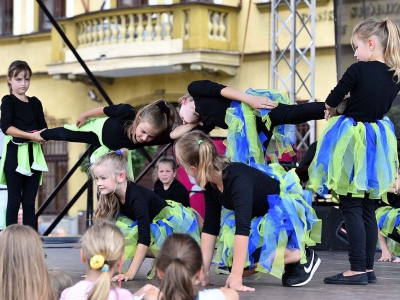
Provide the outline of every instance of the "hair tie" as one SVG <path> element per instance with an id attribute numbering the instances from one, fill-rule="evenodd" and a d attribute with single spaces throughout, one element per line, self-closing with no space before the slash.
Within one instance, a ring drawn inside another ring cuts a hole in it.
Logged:
<path id="1" fill-rule="evenodd" d="M 161 112 L 163 112 L 163 113 L 168 115 L 170 113 L 170 109 L 167 106 L 165 102 L 166 101 L 160 101 L 157 105 Z"/>
<path id="2" fill-rule="evenodd" d="M 105 260 L 103 255 L 99 254 L 95 255 L 90 259 L 90 266 L 91 268 L 96 270 L 102 268 L 104 266 Z"/>
<path id="3" fill-rule="evenodd" d="M 109 265 L 108 264 L 104 264 L 101 270 L 103 272 L 109 272 Z"/>
<path id="4" fill-rule="evenodd" d="M 385 20 L 381 22 L 381 25 L 382 27 L 387 25 L 387 21 Z"/>
<path id="5" fill-rule="evenodd" d="M 177 257 L 176 256 L 173 260 L 181 263 L 184 264 L 184 263 L 181 258 Z"/>
<path id="6" fill-rule="evenodd" d="M 203 144 L 203 140 L 199 139 L 201 140 L 198 140 L 198 144 L 199 146 L 202 142 Z"/>
<path id="7" fill-rule="evenodd" d="M 122 151 L 119 149 L 115 151 L 117 155 L 122 156 Z"/>

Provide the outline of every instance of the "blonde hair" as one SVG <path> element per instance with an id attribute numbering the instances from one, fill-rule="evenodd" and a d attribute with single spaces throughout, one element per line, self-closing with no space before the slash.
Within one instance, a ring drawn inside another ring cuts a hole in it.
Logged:
<path id="1" fill-rule="evenodd" d="M 92 177 L 95 178 L 94 171 L 95 168 L 101 166 L 107 170 L 108 170 L 109 174 L 115 178 L 116 178 L 118 174 L 123 173 L 125 174 L 128 181 L 133 181 L 129 176 L 128 161 L 129 151 L 126 149 L 120 149 L 122 150 L 113 151 L 101 156 L 89 167 L 89 171 Z M 114 193 L 105 195 L 101 193 L 97 208 L 94 213 L 94 220 L 105 219 L 115 219 L 120 209 L 118 196 Z"/>
<path id="2" fill-rule="evenodd" d="M 135 118 L 126 131 L 130 139 L 135 143 L 137 143 L 135 132 L 137 127 L 140 122 L 146 122 L 160 133 L 172 129 L 176 117 L 175 108 L 169 103 L 165 99 L 161 99 L 156 101 L 145 106 L 138 111 Z"/>
<path id="3" fill-rule="evenodd" d="M 160 290 L 160 299 L 189 300 L 194 299 L 194 292 L 193 279 L 197 273 L 201 270 L 203 260 L 201 250 L 197 242 L 190 236 L 186 234 L 182 234 L 174 233 L 166 238 L 162 246 L 158 257 L 156 260 L 156 268 L 163 272 L 163 278 Z"/>
<path id="4" fill-rule="evenodd" d="M 203 190 L 207 182 L 211 181 L 212 177 L 215 172 L 224 170 L 230 162 L 227 158 L 219 154 L 218 153 L 215 145 L 207 135 L 201 131 L 196 130 L 186 134 L 176 142 L 175 146 L 176 150 L 176 155 L 179 161 L 179 163 L 187 169 L 193 166 L 197 168 L 196 182 Z"/>
<path id="5" fill-rule="evenodd" d="M 25 74 L 25 78 L 29 78 L 32 76 L 32 72 L 30 67 L 29 66 L 25 61 L 17 60 L 11 63 L 8 69 L 8 73 L 7 74 L 8 78 L 13 78 L 17 76 L 22 72 L 26 73 Z M 11 84 L 7 81 L 8 87 L 11 94 L 12 92 L 12 88 Z"/>
<path id="6" fill-rule="evenodd" d="M 163 156 L 165 157 L 162 157 L 156 162 L 154 170 L 152 176 L 154 181 L 156 181 L 159 179 L 158 176 L 158 172 L 159 166 L 161 163 L 165 163 L 170 165 L 172 169 L 173 172 L 176 172 L 178 166 L 174 159 L 171 157 Z"/>
<path id="7" fill-rule="evenodd" d="M 48 269 L 49 278 L 50 280 L 50 284 L 56 298 L 57 299 L 59 299 L 63 290 L 73 285 L 73 282 L 71 277 L 65 270 L 58 268 Z"/>
<path id="8" fill-rule="evenodd" d="M 394 71 L 394 77 L 396 77 L 397 83 L 400 83 L 400 28 L 395 21 L 389 18 L 386 18 L 382 21 L 377 21 L 373 19 L 367 19 L 356 25 L 353 31 L 351 41 L 352 46 L 353 44 L 353 39 L 355 35 L 365 43 L 370 37 L 375 36 L 379 39 L 384 52 L 384 56 L 386 65 L 390 68 L 390 71 Z"/>
<path id="9" fill-rule="evenodd" d="M 46 267 L 45 259 L 41 241 L 38 234 L 31 227 L 18 224 L 14 224 L 9 226 L 0 233 L 0 300 L 24 300 L 28 299 L 35 300 L 51 300 L 55 299 L 54 293 L 50 286 L 50 282 L 48 273 Z"/>
<path id="10" fill-rule="evenodd" d="M 102 273 L 98 277 L 88 295 L 88 300 L 107 300 L 111 289 L 116 287 L 111 283 L 109 270 L 114 268 L 123 255 L 125 244 L 125 240 L 123 235 L 116 225 L 106 220 L 102 220 L 94 223 L 94 225 L 89 228 L 83 236 L 81 241 L 83 254 L 90 269 L 91 268 L 90 261 L 95 255 L 101 255 L 104 259 L 104 265 L 107 265 L 108 269 L 102 270 L 102 265 L 98 271 Z"/>
<path id="11" fill-rule="evenodd" d="M 193 102 L 194 100 L 192 96 L 188 93 L 184 95 L 178 99 L 178 103 L 180 107 L 181 106 L 184 99 L 185 99 L 190 102 Z"/>

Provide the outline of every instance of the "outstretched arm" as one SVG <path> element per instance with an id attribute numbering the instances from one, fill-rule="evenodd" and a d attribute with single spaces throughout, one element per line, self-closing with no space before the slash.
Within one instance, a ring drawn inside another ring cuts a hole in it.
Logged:
<path id="1" fill-rule="evenodd" d="M 209 234 L 203 232 L 201 235 L 201 247 L 203 259 L 203 274 L 202 283 L 201 281 L 202 286 L 210 285 L 210 275 L 209 273 L 215 246 L 216 240 L 217 237 L 213 235 Z"/>
<path id="2" fill-rule="evenodd" d="M 198 125 L 199 124 L 183 124 L 185 125 L 181 125 L 177 126 L 174 130 L 172 130 L 170 134 L 170 138 L 175 140 L 180 138 L 186 133 L 190 131 Z"/>
<path id="3" fill-rule="evenodd" d="M 134 257 L 132 262 L 127 272 L 123 274 L 114 276 L 111 281 L 124 281 L 133 280 L 135 277 L 146 256 L 147 250 L 148 250 L 148 246 L 139 243 Z"/>
<path id="4" fill-rule="evenodd" d="M 19 129 L 13 126 L 9 126 L 6 132 L 7 135 L 12 135 L 10 136 L 17 137 L 32 140 L 32 141 L 42 143 L 42 142 L 46 142 L 40 135 L 40 133 L 47 129 L 43 129 L 39 131 L 31 132 L 26 132 Z"/>
<path id="5" fill-rule="evenodd" d="M 81 114 L 78 118 L 76 122 L 76 126 L 79 128 L 84 124 L 85 124 L 88 118 L 93 117 L 99 117 L 106 116 L 104 112 L 104 107 L 99 107 L 85 112 Z"/>
<path id="6" fill-rule="evenodd" d="M 276 104 L 271 100 L 267 98 L 259 96 L 255 96 L 250 94 L 245 93 L 229 87 L 225 87 L 225 88 L 221 90 L 221 95 L 227 99 L 236 100 L 243 102 L 249 105 L 254 109 L 272 109 L 276 107 Z"/>

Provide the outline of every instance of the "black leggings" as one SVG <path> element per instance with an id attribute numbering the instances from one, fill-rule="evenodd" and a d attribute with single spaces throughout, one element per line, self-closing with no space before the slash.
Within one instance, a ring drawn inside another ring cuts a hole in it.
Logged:
<path id="1" fill-rule="evenodd" d="M 348 195 L 346 196 L 340 196 L 340 204 L 346 227 L 348 244 L 349 244 L 349 259 L 351 267 L 351 271 L 365 272 L 367 269 L 372 270 L 374 266 L 374 260 L 376 249 L 378 230 L 375 215 L 374 204 L 376 200 L 370 200 L 367 194 L 364 198 L 355 198 Z"/>
<path id="2" fill-rule="evenodd" d="M 35 215 L 35 202 L 40 180 L 41 172 L 32 170 L 33 175 L 27 176 L 21 174 L 15 171 L 18 165 L 17 156 L 18 147 L 10 142 L 7 146 L 7 154 L 5 158 L 5 164 L 4 168 L 7 184 L 8 198 L 6 214 L 6 226 L 18 223 L 18 214 L 21 203 L 22 203 L 23 215 L 23 224 L 30 226 L 36 230 L 37 226 Z M 32 149 L 31 146 L 29 150 L 30 157 L 30 161 L 33 161 Z"/>
<path id="3" fill-rule="evenodd" d="M 269 115 L 271 122 L 271 126 L 270 130 L 267 130 L 264 123 L 262 122 L 261 118 L 256 118 L 257 132 L 263 132 L 269 140 L 264 141 L 264 146 L 266 149 L 270 140 L 271 140 L 273 128 L 279 125 L 290 124 L 294 125 L 304 123 L 308 121 L 315 120 L 319 120 L 324 119 L 324 110 L 326 110 L 325 103 L 323 102 L 312 102 L 299 105 L 293 105 L 279 104 L 276 108 L 272 109 Z"/>
<path id="4" fill-rule="evenodd" d="M 97 148 L 101 146 L 98 136 L 92 132 L 86 132 L 74 131 L 68 130 L 63 127 L 58 127 L 53 129 L 48 129 L 44 131 L 40 134 L 43 139 L 48 140 L 53 140 L 73 142 L 84 143 L 88 144 L 93 145 Z"/>

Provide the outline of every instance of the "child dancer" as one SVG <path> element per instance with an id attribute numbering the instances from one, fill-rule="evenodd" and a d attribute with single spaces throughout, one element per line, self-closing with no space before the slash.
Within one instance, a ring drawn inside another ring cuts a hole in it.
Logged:
<path id="1" fill-rule="evenodd" d="M 1 129 L 5 135 L 3 150 L 3 156 L 0 163 L 0 184 L 7 184 L 8 198 L 6 216 L 6 226 L 17 223 L 18 213 L 21 202 L 23 211 L 23 224 L 28 225 L 35 229 L 37 226 L 35 216 L 35 200 L 39 185 L 42 178 L 42 172 L 48 170 L 40 144 L 45 140 L 39 135 L 47 126 L 44 116 L 42 104 L 36 97 L 27 97 L 26 93 L 30 86 L 30 80 L 32 72 L 28 64 L 24 61 L 17 60 L 11 63 L 8 70 L 7 80 L 10 92 L 10 95 L 3 96 L 1 107 Z"/>
<path id="2" fill-rule="evenodd" d="M 206 80 L 191 82 L 188 87 L 188 94 L 180 98 L 180 117 L 185 124 L 201 124 L 196 128 L 208 133 L 217 126 L 224 129 L 229 129 L 227 140 L 228 144 L 227 153 L 233 161 L 248 162 L 250 156 L 256 163 L 264 163 L 265 158 L 264 151 L 275 162 L 285 152 L 295 155 L 292 146 L 295 141 L 294 130 L 293 126 L 283 124 L 298 124 L 313 120 L 323 119 L 325 107 L 323 103 L 314 102 L 301 105 L 293 105 L 285 95 L 273 90 L 254 90 L 250 89 L 244 93 L 224 85 Z M 274 143 L 269 143 L 273 134 L 275 138 Z M 177 138 L 177 134 L 182 132 L 177 131 L 172 135 Z"/>
<path id="3" fill-rule="evenodd" d="M 154 192 L 159 196 L 164 199 L 171 199 L 181 204 L 186 207 L 190 207 L 189 196 L 189 192 L 185 187 L 180 181 L 176 179 L 177 171 L 177 164 L 172 158 L 164 157 L 158 160 L 155 167 L 153 176 L 155 180 L 154 188 Z"/>
<path id="4" fill-rule="evenodd" d="M 170 133 L 175 120 L 175 110 L 171 104 L 164 100 L 158 100 L 136 111 L 131 105 L 127 104 L 112 105 L 107 107 L 101 107 L 86 112 L 79 116 L 76 124 L 47 130 L 40 134 L 46 140 L 61 140 L 91 144 L 98 148 L 93 154 L 91 160 L 93 162 L 100 156 L 112 150 L 114 151 L 122 148 L 135 149 L 151 145 L 160 145 L 171 143 Z"/>
<path id="5" fill-rule="evenodd" d="M 376 281 L 373 270 L 377 236 L 377 227 L 374 208 L 374 199 L 380 199 L 383 194 L 387 192 L 394 181 L 398 164 L 396 141 L 393 124 L 385 115 L 389 110 L 400 89 L 399 79 L 400 69 L 400 28 L 391 18 L 380 21 L 368 19 L 355 26 L 352 36 L 352 43 L 358 62 L 350 66 L 326 100 L 326 109 L 331 113 L 350 91 L 350 98 L 343 116 L 330 118 L 322 136 L 319 140 L 316 155 L 309 169 L 310 176 L 309 187 L 318 191 L 324 184 L 339 195 L 347 232 L 349 247 L 350 270 L 324 279 L 325 284 L 358 284 L 363 285 Z"/>
<path id="6" fill-rule="evenodd" d="M 159 300 L 172 299 L 191 300 L 195 299 L 194 292 L 194 282 L 201 278 L 203 260 L 201 250 L 197 242 L 191 236 L 184 234 L 173 234 L 168 236 L 163 244 L 156 262 L 156 266 L 158 277 L 162 279 L 162 284 L 159 291 L 155 290 L 148 291 L 145 295 L 145 300 Z M 211 300 L 215 299 L 226 300 L 235 300 L 239 299 L 238 293 L 234 290 L 227 288 L 213 289 L 200 291 L 196 299 L 203 300 Z"/>
<path id="7" fill-rule="evenodd" d="M 196 217 L 193 211 L 184 207 L 180 204 L 173 201 L 162 199 L 152 191 L 136 184 L 130 180 L 128 174 L 127 151 L 118 150 L 101 156 L 90 168 L 91 173 L 96 182 L 101 194 L 98 206 L 95 212 L 95 219 L 117 219 L 116 225 L 123 231 L 126 240 L 124 270 L 128 269 L 126 273 L 119 276 L 115 276 L 112 280 L 133 280 L 146 256 L 157 257 L 160 248 L 166 237 L 174 232 L 187 233 L 199 241 L 199 229 Z"/>
<path id="8" fill-rule="evenodd" d="M 9 300 L 23 300 L 27 299 L 44 300 L 56 300 L 51 286 L 50 281 L 45 262 L 45 255 L 42 248 L 42 244 L 39 236 L 31 227 L 18 224 L 14 224 L 9 226 L 0 233 L 0 299 Z"/>
<path id="9" fill-rule="evenodd" d="M 60 300 L 96 300 L 119 299 L 135 299 L 130 291 L 116 287 L 112 284 L 110 279 L 117 269 L 122 263 L 123 259 L 124 245 L 124 237 L 120 230 L 112 223 L 104 220 L 97 222 L 87 230 L 82 239 L 81 259 L 83 263 L 87 264 L 87 277 L 73 286 L 64 290 L 61 295 Z M 149 290 L 155 288 L 151 285 L 147 285 L 134 294 L 140 295 Z"/>
<path id="10" fill-rule="evenodd" d="M 216 241 L 217 247 L 214 262 L 222 266 L 233 267 L 225 285 L 239 291 L 254 291 L 253 288 L 243 286 L 241 277 L 252 274 L 256 271 L 268 273 L 280 278 L 285 264 L 292 264 L 282 281 L 285 286 L 300 286 L 309 282 L 320 264 L 320 260 L 315 252 L 308 248 L 305 256 L 305 246 L 309 239 L 309 231 L 317 220 L 314 210 L 302 199 L 302 190 L 298 178 L 293 171 L 286 173 L 280 165 L 274 163 L 270 166 L 260 165 L 248 165 L 241 163 L 231 163 L 224 157 L 219 155 L 214 144 L 207 135 L 200 131 L 194 131 L 186 134 L 176 142 L 176 157 L 187 173 L 195 178 L 198 185 L 204 189 L 205 205 L 205 216 L 201 239 L 201 243 L 204 265 L 204 284 L 209 283 L 209 271 Z M 226 208 L 221 215 L 222 206 Z"/>

